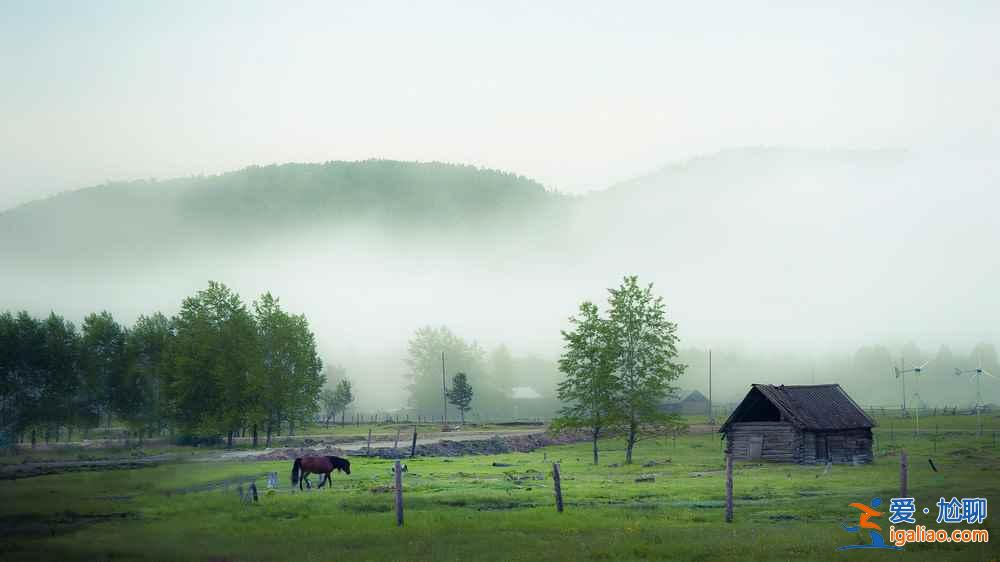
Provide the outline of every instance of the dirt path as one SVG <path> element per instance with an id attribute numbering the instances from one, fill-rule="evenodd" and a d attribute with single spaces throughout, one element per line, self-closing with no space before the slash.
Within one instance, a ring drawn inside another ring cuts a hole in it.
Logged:
<path id="1" fill-rule="evenodd" d="M 129 457 L 120 459 L 39 461 L 11 464 L 0 464 L 0 480 L 18 479 L 74 471 L 94 471 L 141 468 L 172 461 L 199 462 L 219 462 L 254 459 L 270 453 L 290 449 L 287 447 L 229 451 L 212 451 L 192 457 L 170 453 L 144 457 Z M 478 441 L 487 440 L 496 436 L 501 438 L 540 434 L 544 432 L 544 428 L 531 428 L 496 431 L 482 431 L 430 432 L 423 436 L 418 433 L 417 447 L 432 445 L 445 441 Z M 367 440 L 353 440 L 342 443 L 331 440 L 299 448 L 305 450 L 325 451 L 331 449 L 336 449 L 346 454 L 362 453 L 368 448 Z M 395 439 L 380 439 L 371 441 L 372 450 L 391 448 Z M 409 448 L 412 444 L 412 433 L 401 433 L 399 448 Z"/>
<path id="2" fill-rule="evenodd" d="M 545 428 L 531 428 L 496 431 L 476 431 L 436 432 L 421 436 L 418 431 L 417 446 L 437 444 L 442 441 L 458 441 L 456 442 L 487 440 L 496 437 L 502 438 L 529 435 L 539 435 L 545 432 Z M 262 449 L 231 451 L 225 451 L 213 456 L 199 458 L 198 461 L 220 461 L 253 458 L 278 450 L 286 449 L 289 447 L 273 447 Z M 318 451 L 335 448 L 347 454 L 365 452 L 368 447 L 367 440 L 355 440 L 346 442 L 321 442 L 311 446 L 303 446 L 302 449 L 310 449 Z M 373 439 L 370 446 L 373 450 L 393 447 L 396 439 Z M 401 433 L 398 445 L 399 449 L 409 449 L 412 445 L 412 432 L 408 433 Z"/>
<path id="3" fill-rule="evenodd" d="M 140 468 L 171 460 L 176 457 L 170 453 L 147 457 L 80 461 L 44 461 L 13 464 L 5 464 L 0 467 L 0 480 L 8 480 L 76 471 L 90 471 L 124 469 Z"/>

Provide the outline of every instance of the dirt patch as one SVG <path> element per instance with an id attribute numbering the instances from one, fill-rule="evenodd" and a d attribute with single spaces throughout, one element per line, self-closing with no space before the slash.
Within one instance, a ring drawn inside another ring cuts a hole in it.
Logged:
<path id="1" fill-rule="evenodd" d="M 415 450 L 417 456 L 452 457 L 470 455 L 488 455 L 503 454 L 515 452 L 529 452 L 544 447 L 579 442 L 589 438 L 583 433 L 567 433 L 556 435 L 551 435 L 539 433 L 505 436 L 495 436 L 486 439 L 457 441 L 447 440 L 441 440 L 435 443 L 418 445 Z M 409 447 L 401 448 L 384 447 L 372 449 L 371 456 L 390 459 L 409 456 L 410 451 Z"/>
<path id="2" fill-rule="evenodd" d="M 155 465 L 169 459 L 169 455 L 159 455 L 150 457 L 100 460 L 57 461 L 4 465 L 0 466 L 0 480 L 8 480 L 79 471 L 116 470 L 142 468 Z"/>
<path id="3" fill-rule="evenodd" d="M 295 447 L 274 449 L 265 453 L 249 457 L 250 460 L 267 461 L 292 460 L 298 458 L 308 456 L 338 456 L 343 457 L 347 455 L 343 450 L 335 447 L 327 446 L 319 448 Z"/>

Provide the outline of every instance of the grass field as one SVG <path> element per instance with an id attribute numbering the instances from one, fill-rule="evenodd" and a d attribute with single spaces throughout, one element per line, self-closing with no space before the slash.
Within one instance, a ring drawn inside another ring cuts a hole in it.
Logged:
<path id="1" fill-rule="evenodd" d="M 976 435 L 974 417 L 940 416 L 921 420 L 921 438 L 913 435 L 913 420 L 880 419 L 877 462 L 867 466 L 806 467 L 765 463 L 737 463 L 735 474 L 735 523 L 723 523 L 724 461 L 718 434 L 700 434 L 639 443 L 635 464 L 622 467 L 622 442 L 606 441 L 600 466 L 592 466 L 588 444 L 556 446 L 529 453 L 406 460 L 409 470 L 404 477 L 406 525 L 394 527 L 391 461 L 352 456 L 352 476 L 336 475 L 333 490 L 292 491 L 289 486 L 290 462 L 176 462 L 143 469 L 71 473 L 0 482 L 0 554 L 3 560 L 428 560 L 835 560 L 879 560 L 896 556 L 914 560 L 998 560 L 1000 537 L 985 545 L 911 544 L 903 551 L 836 551 L 837 546 L 862 543 L 862 536 L 842 530 L 841 523 L 857 523 L 857 512 L 847 504 L 898 495 L 898 448 L 905 448 L 910 458 L 910 490 L 919 507 L 931 507 L 931 515 L 917 515 L 918 523 L 937 528 L 961 527 L 934 523 L 938 496 L 1000 498 L 1000 454 L 992 433 L 1000 428 L 997 417 L 986 418 L 983 436 Z M 282 487 L 262 496 L 258 505 L 241 505 L 234 487 L 206 485 L 278 470 Z M 561 515 L 554 510 L 551 461 L 561 461 L 566 509 Z M 635 482 L 640 476 L 655 476 L 654 482 Z M 928 458 L 932 456 L 939 472 L 931 471 Z M 982 527 L 995 531 L 990 517 Z M 204 453 L 191 451 L 192 460 Z"/>

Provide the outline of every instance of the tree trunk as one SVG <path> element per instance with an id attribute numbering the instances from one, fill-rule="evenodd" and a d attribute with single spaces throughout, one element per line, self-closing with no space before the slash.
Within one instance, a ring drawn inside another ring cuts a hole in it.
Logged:
<path id="1" fill-rule="evenodd" d="M 229 431 L 227 434 L 227 448 L 232 448 L 233 446 L 234 431 Z"/>
<path id="2" fill-rule="evenodd" d="M 272 444 L 272 425 L 270 421 L 268 421 L 266 431 L 266 448 L 270 448 Z"/>
<path id="3" fill-rule="evenodd" d="M 31 448 L 35 450 L 36 444 L 36 429 L 32 427 L 31 438 Z"/>
<path id="4" fill-rule="evenodd" d="M 252 447 L 257 449 L 258 443 L 258 427 L 256 421 L 252 427 Z"/>
<path id="5" fill-rule="evenodd" d="M 625 464 L 632 464 L 633 449 L 637 438 L 637 425 L 634 419 L 629 424 L 628 436 L 627 439 L 626 457 Z"/>
<path id="6" fill-rule="evenodd" d="M 598 440 L 600 429 L 595 427 L 592 433 L 593 455 L 593 463 L 595 466 L 599 464 L 599 457 Z"/>

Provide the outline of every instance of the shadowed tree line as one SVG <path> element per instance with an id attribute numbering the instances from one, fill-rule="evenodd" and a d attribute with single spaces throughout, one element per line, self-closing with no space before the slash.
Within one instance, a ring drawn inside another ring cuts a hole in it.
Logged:
<path id="1" fill-rule="evenodd" d="M 305 317 L 284 312 L 277 299 L 267 292 L 249 306 L 224 284 L 210 282 L 207 288 L 184 300 L 178 314 L 171 319 L 160 313 L 140 317 L 131 328 L 122 325 L 107 312 L 89 314 L 79 328 L 54 312 L 45 319 L 34 318 L 26 312 L 0 314 L 0 432 L 8 443 L 58 439 L 61 432 L 70 441 L 76 429 L 86 435 L 102 424 L 110 428 L 112 418 L 121 422 L 140 439 L 168 433 L 185 441 L 225 439 L 230 447 L 238 434 L 249 432 L 256 446 L 260 433 L 269 441 L 284 423 L 290 432 L 315 415 L 324 378 L 314 336 Z"/>

